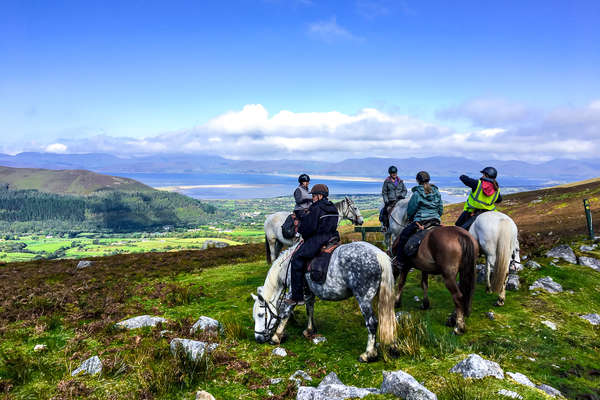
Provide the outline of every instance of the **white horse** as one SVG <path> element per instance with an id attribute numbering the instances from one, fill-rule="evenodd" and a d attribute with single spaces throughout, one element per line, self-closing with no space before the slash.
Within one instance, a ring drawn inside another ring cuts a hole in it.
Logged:
<path id="1" fill-rule="evenodd" d="M 488 293 L 492 291 L 500 295 L 495 305 L 500 306 L 504 305 L 505 297 L 505 287 L 510 265 L 515 263 L 520 264 L 518 233 L 517 227 L 513 220 L 507 215 L 497 211 L 489 211 L 479 215 L 469 229 L 469 233 L 478 241 L 480 248 L 480 252 L 486 254 L 486 288 Z M 490 275 L 492 268 L 494 272 L 491 284 L 490 283 Z"/>
<path id="2" fill-rule="evenodd" d="M 408 222 L 407 219 L 407 210 L 408 204 L 410 200 L 411 194 L 409 194 L 407 198 L 400 200 L 396 203 L 389 216 L 389 227 L 384 235 L 384 239 L 387 249 L 389 250 Z"/>
<path id="3" fill-rule="evenodd" d="M 266 254 L 267 262 L 272 263 L 280 254 L 284 247 L 292 246 L 295 242 L 295 238 L 288 239 L 283 236 L 282 230 L 282 226 L 286 219 L 291 213 L 286 211 L 281 211 L 267 216 L 264 225 Z M 364 221 L 360 211 L 349 197 L 346 196 L 342 201 L 334 203 L 340 216 L 338 223 L 343 219 L 347 219 L 356 225 L 362 225 Z"/>

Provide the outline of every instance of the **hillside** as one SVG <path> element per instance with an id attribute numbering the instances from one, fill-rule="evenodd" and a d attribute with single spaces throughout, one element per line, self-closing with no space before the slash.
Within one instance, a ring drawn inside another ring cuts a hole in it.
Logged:
<path id="1" fill-rule="evenodd" d="M 106 190 L 113 190 L 133 192 L 146 192 L 153 191 L 154 189 L 132 179 L 106 175 L 84 170 L 56 170 L 29 168 L 15 168 L 0 166 L 0 185 L 4 185 L 8 184 L 10 189 L 21 190 L 27 190 L 31 189 L 43 192 L 58 194 L 87 195 L 96 192 Z"/>

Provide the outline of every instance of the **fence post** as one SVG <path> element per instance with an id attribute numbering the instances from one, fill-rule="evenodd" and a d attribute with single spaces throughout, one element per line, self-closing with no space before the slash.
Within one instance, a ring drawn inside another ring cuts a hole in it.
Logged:
<path id="1" fill-rule="evenodd" d="M 588 199 L 583 199 L 583 202 L 586 215 L 588 230 L 588 232 L 590 240 L 594 240 L 594 233 L 593 229 L 592 216 L 590 208 L 590 204 Z"/>
<path id="2" fill-rule="evenodd" d="M 362 241 L 366 241 L 366 236 L 365 227 L 361 227 Z"/>

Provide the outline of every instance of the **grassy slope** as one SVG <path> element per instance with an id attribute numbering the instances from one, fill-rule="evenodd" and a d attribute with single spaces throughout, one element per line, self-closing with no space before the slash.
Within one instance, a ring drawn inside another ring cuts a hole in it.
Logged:
<path id="1" fill-rule="evenodd" d="M 12 189 L 34 189 L 44 192 L 60 194 L 86 195 L 99 190 L 108 189 L 127 191 L 145 192 L 154 190 L 153 188 L 131 179 L 100 174 L 84 170 L 55 170 L 24 168 L 13 168 L 0 166 L 0 184 L 9 184 Z"/>

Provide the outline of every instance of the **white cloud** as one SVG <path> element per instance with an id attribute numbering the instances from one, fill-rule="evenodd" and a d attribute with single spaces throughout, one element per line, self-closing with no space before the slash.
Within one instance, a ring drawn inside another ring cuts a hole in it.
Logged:
<path id="1" fill-rule="evenodd" d="M 318 21 L 310 24 L 308 28 L 308 34 L 315 39 L 321 40 L 327 43 L 332 43 L 338 41 L 356 41 L 360 42 L 364 41 L 364 38 L 355 35 L 345 28 L 338 24 L 335 15 L 329 20 Z"/>
<path id="2" fill-rule="evenodd" d="M 68 149 L 67 146 L 61 143 L 54 143 L 45 147 L 45 152 L 54 153 L 66 153 Z"/>

